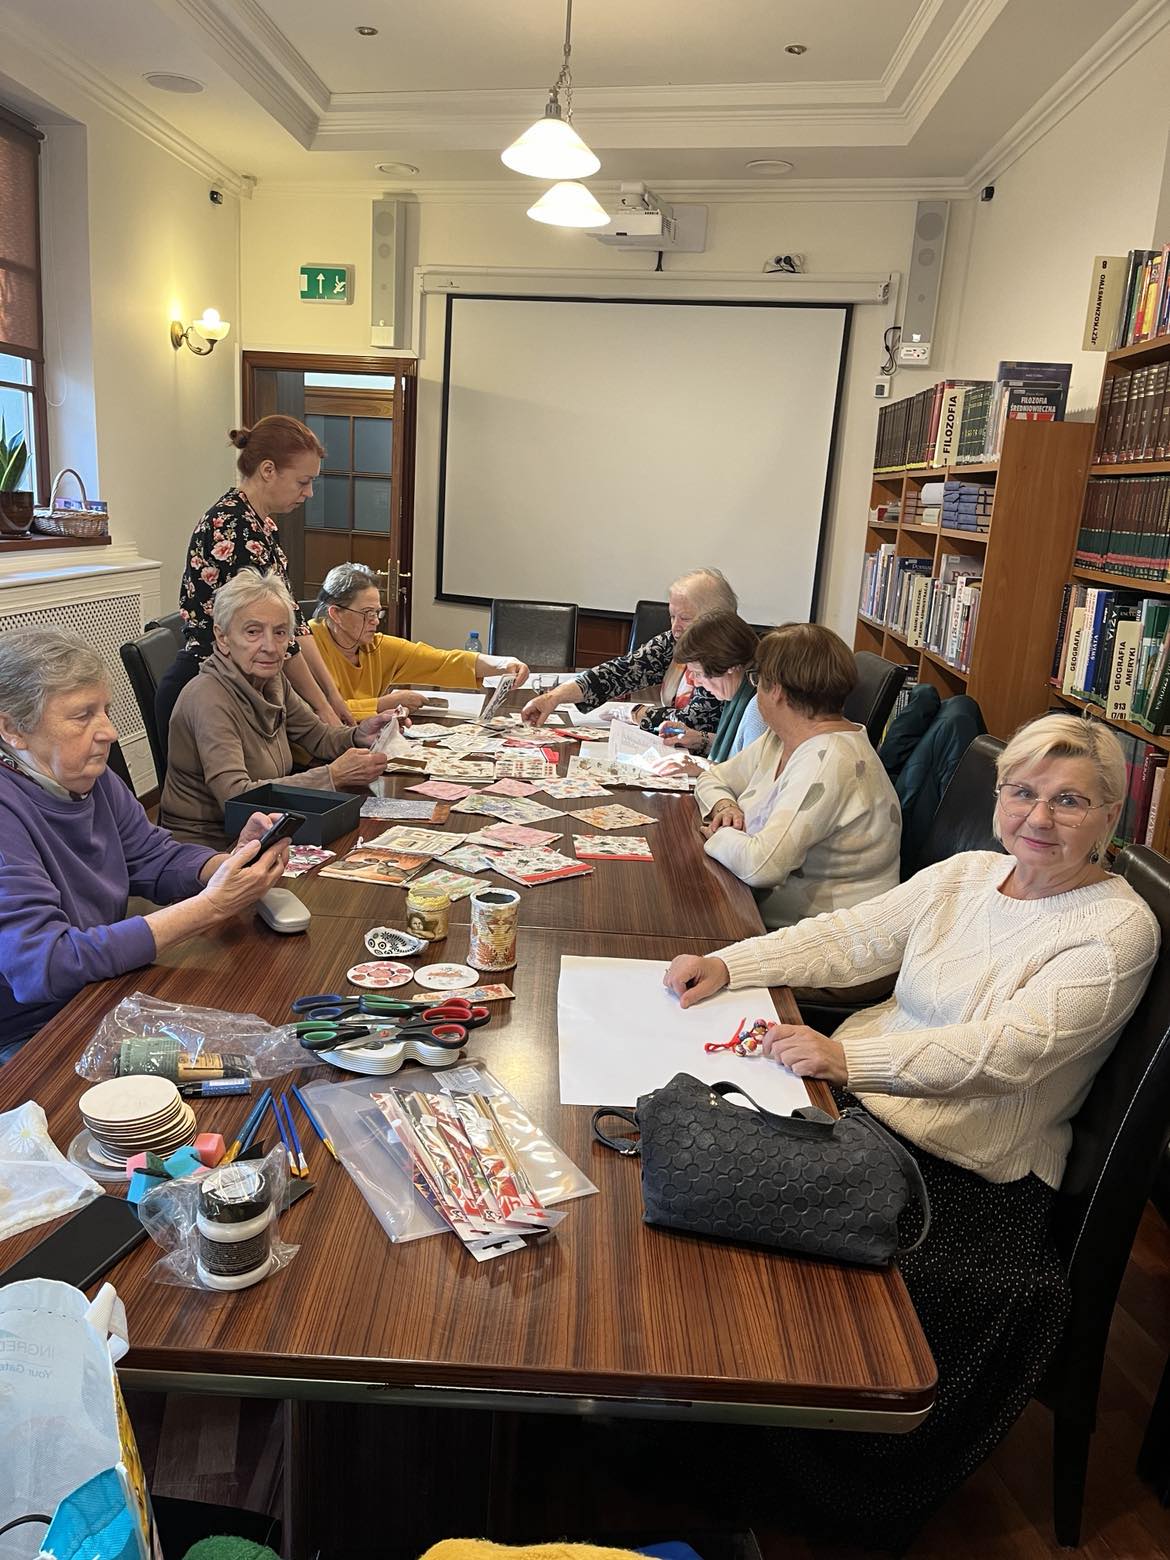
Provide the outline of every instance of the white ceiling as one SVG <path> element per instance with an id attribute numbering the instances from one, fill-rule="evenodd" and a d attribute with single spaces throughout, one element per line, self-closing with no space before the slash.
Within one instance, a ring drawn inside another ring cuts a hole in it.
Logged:
<path id="1" fill-rule="evenodd" d="M 1140 38 L 1170 21 L 1170 0 L 717 0 L 577 0 L 574 13 L 574 122 L 602 159 L 601 181 L 636 178 L 678 186 L 724 180 L 797 190 L 878 181 L 943 190 L 978 182 L 1026 129 L 1058 113 L 1088 79 L 1114 67 Z M 433 189 L 448 182 L 531 188 L 499 163 L 498 151 L 538 114 L 560 62 L 564 0 L 229 0 L 6 0 L 0 26 L 148 126 L 159 120 L 172 139 L 231 178 L 246 174 L 266 182 Z M 182 72 L 206 84 L 198 96 L 160 94 L 141 79 L 148 71 Z M 758 157 L 783 157 L 795 165 L 786 181 L 750 174 L 744 164 Z M 418 164 L 419 180 L 395 181 L 374 173 L 375 162 Z M 378 26 L 376 38 L 361 38 L 356 25 Z M 785 53 L 788 42 L 808 46 L 802 57 Z"/>

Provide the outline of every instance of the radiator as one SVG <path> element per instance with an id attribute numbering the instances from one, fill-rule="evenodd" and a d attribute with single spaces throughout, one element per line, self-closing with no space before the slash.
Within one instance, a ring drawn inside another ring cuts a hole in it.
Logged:
<path id="1" fill-rule="evenodd" d="M 141 795 L 157 785 L 141 713 L 121 661 L 120 645 L 141 635 L 144 623 L 159 613 L 159 564 L 140 558 L 132 548 L 112 548 L 86 551 L 85 563 L 71 550 L 68 564 L 52 565 L 44 553 L 31 561 L 28 554 L 12 553 L 0 559 L 0 632 L 20 627 L 53 624 L 77 633 L 100 652 L 108 668 L 112 697 L 111 713 L 137 792 Z"/>

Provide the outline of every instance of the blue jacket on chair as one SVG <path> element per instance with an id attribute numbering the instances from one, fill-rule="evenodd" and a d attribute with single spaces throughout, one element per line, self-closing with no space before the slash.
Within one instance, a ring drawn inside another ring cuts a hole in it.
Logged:
<path id="1" fill-rule="evenodd" d="M 902 810 L 901 874 L 903 881 L 916 870 L 917 853 L 930 828 L 937 808 L 963 753 L 986 728 L 977 702 L 963 694 L 942 701 L 934 687 L 921 683 L 911 694 L 907 706 L 891 725 L 878 752 L 896 790 Z"/>

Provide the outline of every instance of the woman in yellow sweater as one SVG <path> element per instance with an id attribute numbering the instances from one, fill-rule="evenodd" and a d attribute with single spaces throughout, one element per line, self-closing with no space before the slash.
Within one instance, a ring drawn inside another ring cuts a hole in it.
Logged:
<path id="1" fill-rule="evenodd" d="M 397 689 L 397 683 L 423 683 L 441 688 L 474 689 L 491 673 L 515 673 L 519 685 L 527 679 L 528 667 L 513 657 L 485 655 L 463 650 L 445 650 L 378 632 L 384 614 L 374 572 L 361 564 L 343 563 L 330 570 L 321 588 L 310 627 L 324 662 L 356 720 L 399 706 L 414 709 L 426 701 L 426 695 Z"/>

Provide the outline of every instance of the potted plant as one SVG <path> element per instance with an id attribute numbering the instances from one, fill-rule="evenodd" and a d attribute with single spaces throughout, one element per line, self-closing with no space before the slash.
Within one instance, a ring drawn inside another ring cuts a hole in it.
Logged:
<path id="1" fill-rule="evenodd" d="M 28 532 L 33 520 L 33 495 L 31 491 L 18 489 L 28 462 L 28 449 L 23 430 L 18 429 L 8 440 L 3 419 L 0 415 L 0 535 L 19 536 Z"/>

